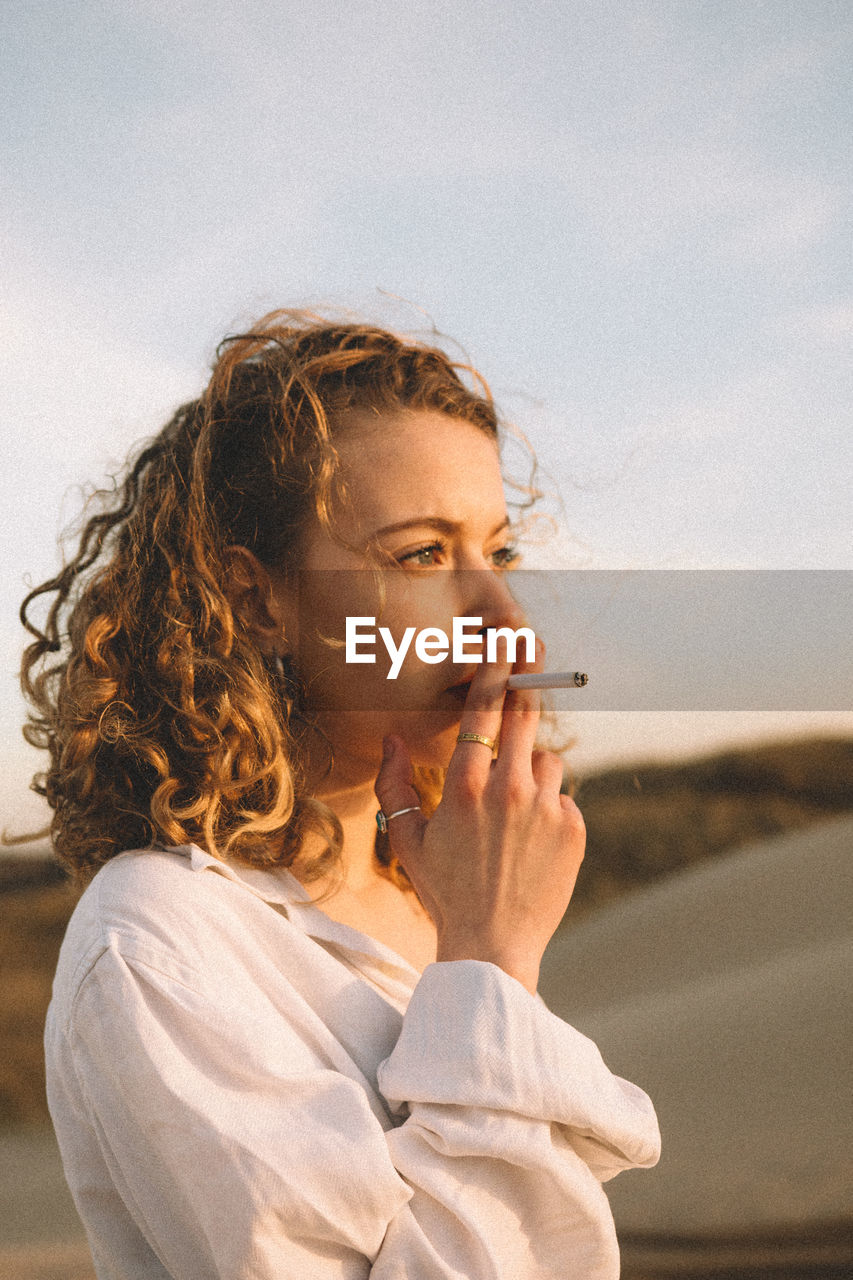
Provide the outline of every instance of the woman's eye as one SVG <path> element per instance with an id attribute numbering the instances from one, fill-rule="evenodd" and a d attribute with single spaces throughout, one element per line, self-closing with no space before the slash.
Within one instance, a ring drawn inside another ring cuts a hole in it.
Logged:
<path id="1" fill-rule="evenodd" d="M 417 549 L 402 556 L 399 562 L 404 565 L 411 565 L 423 567 L 431 567 L 437 564 L 437 559 L 445 550 L 443 544 L 436 542 Z"/>
<path id="2" fill-rule="evenodd" d="M 424 567 L 436 567 L 441 564 L 446 557 L 447 548 L 442 542 L 434 542 L 399 557 L 399 563 L 405 566 Z M 508 569 L 520 559 L 520 554 L 515 546 L 509 544 L 489 554 L 489 558 L 496 569 Z"/>
<path id="3" fill-rule="evenodd" d="M 499 549 L 491 554 L 491 558 L 496 567 L 501 568 L 508 568 L 520 560 L 520 553 L 516 547 L 512 545 L 508 545 Z"/>

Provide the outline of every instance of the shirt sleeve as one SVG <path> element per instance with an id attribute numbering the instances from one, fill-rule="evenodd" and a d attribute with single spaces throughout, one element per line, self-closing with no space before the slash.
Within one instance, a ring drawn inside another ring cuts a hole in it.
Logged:
<path id="1" fill-rule="evenodd" d="M 618 1260 L 612 1221 L 599 1180 L 629 1165 L 655 1163 L 658 1133 L 651 1105 L 641 1091 L 611 1076 L 594 1047 L 496 967 L 471 961 L 429 966 L 414 993 L 397 1044 L 379 1071 L 379 1085 L 396 1122 L 385 1129 L 356 1070 L 344 1071 L 298 1011 L 275 1006 L 260 990 L 251 1005 L 187 974 L 164 973 L 154 962 L 108 950 L 96 961 L 79 990 L 69 1034 L 73 1068 L 113 1184 L 148 1244 L 173 1280 L 365 1280 L 493 1280 L 497 1275 L 529 1280 L 577 1274 L 588 1280 L 616 1280 Z"/>
<path id="2" fill-rule="evenodd" d="M 611 1215 L 600 1183 L 626 1168 L 654 1166 L 661 1148 L 655 1111 L 644 1091 L 610 1073 L 594 1043 L 554 1015 L 498 967 L 472 960 L 428 966 L 413 995 L 399 1040 L 379 1072 L 379 1086 L 394 1111 L 407 1119 L 386 1137 L 396 1170 L 417 1190 L 409 1208 L 441 1264 L 411 1274 L 476 1277 L 617 1277 L 620 1266 Z M 372 1275 L 391 1278 L 399 1273 L 379 1266 Z"/>

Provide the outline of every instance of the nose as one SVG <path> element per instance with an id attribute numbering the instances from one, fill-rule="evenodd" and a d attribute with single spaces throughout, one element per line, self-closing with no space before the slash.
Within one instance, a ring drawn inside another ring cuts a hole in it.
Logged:
<path id="1" fill-rule="evenodd" d="M 496 627 L 509 627 L 515 630 L 527 623 L 524 611 L 513 595 L 510 589 L 509 575 L 497 572 L 493 569 L 464 570 L 461 575 L 463 579 L 461 594 L 465 616 L 482 617 L 484 630 Z"/>

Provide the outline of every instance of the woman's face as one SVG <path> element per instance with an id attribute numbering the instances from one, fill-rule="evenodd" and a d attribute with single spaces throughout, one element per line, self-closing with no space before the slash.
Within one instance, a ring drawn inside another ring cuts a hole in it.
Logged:
<path id="1" fill-rule="evenodd" d="M 472 662 L 454 664 L 452 655 L 432 665 L 417 658 L 413 639 L 395 680 L 387 677 L 392 662 L 378 629 L 387 626 L 398 646 L 406 628 L 438 627 L 451 637 L 454 616 L 481 617 L 483 626 L 523 626 L 524 618 L 509 592 L 505 573 L 514 560 L 496 442 L 471 424 L 432 410 L 353 418 L 336 439 L 347 499 L 333 514 L 336 538 L 315 522 L 305 535 L 297 589 L 283 579 L 276 581 L 288 642 L 311 705 L 342 764 L 344 757 L 378 769 L 383 735 L 393 731 L 404 738 L 417 765 L 445 766 L 453 749 L 468 681 L 476 669 Z M 344 645 L 347 617 L 376 618 L 360 630 L 375 634 L 375 645 L 361 645 L 360 652 L 376 654 L 375 664 L 347 663 Z"/>

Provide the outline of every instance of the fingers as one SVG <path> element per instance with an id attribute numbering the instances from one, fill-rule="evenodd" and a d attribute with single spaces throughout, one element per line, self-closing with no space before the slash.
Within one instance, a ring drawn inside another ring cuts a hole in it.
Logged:
<path id="1" fill-rule="evenodd" d="M 541 706 L 541 693 L 537 690 L 516 690 L 507 692 L 503 709 L 498 767 L 501 772 L 519 772 L 530 778 L 531 758 L 539 725 Z M 514 665 L 518 673 L 541 670 L 544 662 L 544 645 L 538 640 L 535 660 L 531 663 L 521 660 Z"/>
<path id="2" fill-rule="evenodd" d="M 580 844 L 580 857 L 582 860 L 586 837 L 586 825 L 582 814 L 572 797 L 562 792 L 559 797 L 560 806 L 565 816 L 569 819 Z"/>
<path id="3" fill-rule="evenodd" d="M 403 809 L 410 809 L 420 804 L 419 796 L 413 785 L 413 770 L 407 748 L 401 739 L 391 735 L 384 740 L 383 761 L 374 786 L 379 805 L 386 817 Z M 416 848 L 420 842 L 421 832 L 427 821 L 420 811 L 403 814 L 393 819 L 387 829 L 393 851 L 405 863 L 405 852 Z"/>
<path id="4" fill-rule="evenodd" d="M 489 664 L 484 662 L 477 668 L 467 696 L 459 730 L 460 734 L 470 733 L 495 741 L 500 734 L 507 680 L 512 666 L 505 657 Z M 476 775 L 484 780 L 491 768 L 492 754 L 484 743 L 473 741 L 458 743 L 448 766 L 447 782 L 451 783 L 464 772 Z"/>
<path id="5" fill-rule="evenodd" d="M 547 751 L 533 751 L 531 765 L 534 780 L 539 790 L 552 795 L 559 795 L 563 780 L 564 772 L 562 759 L 557 754 Z"/>

